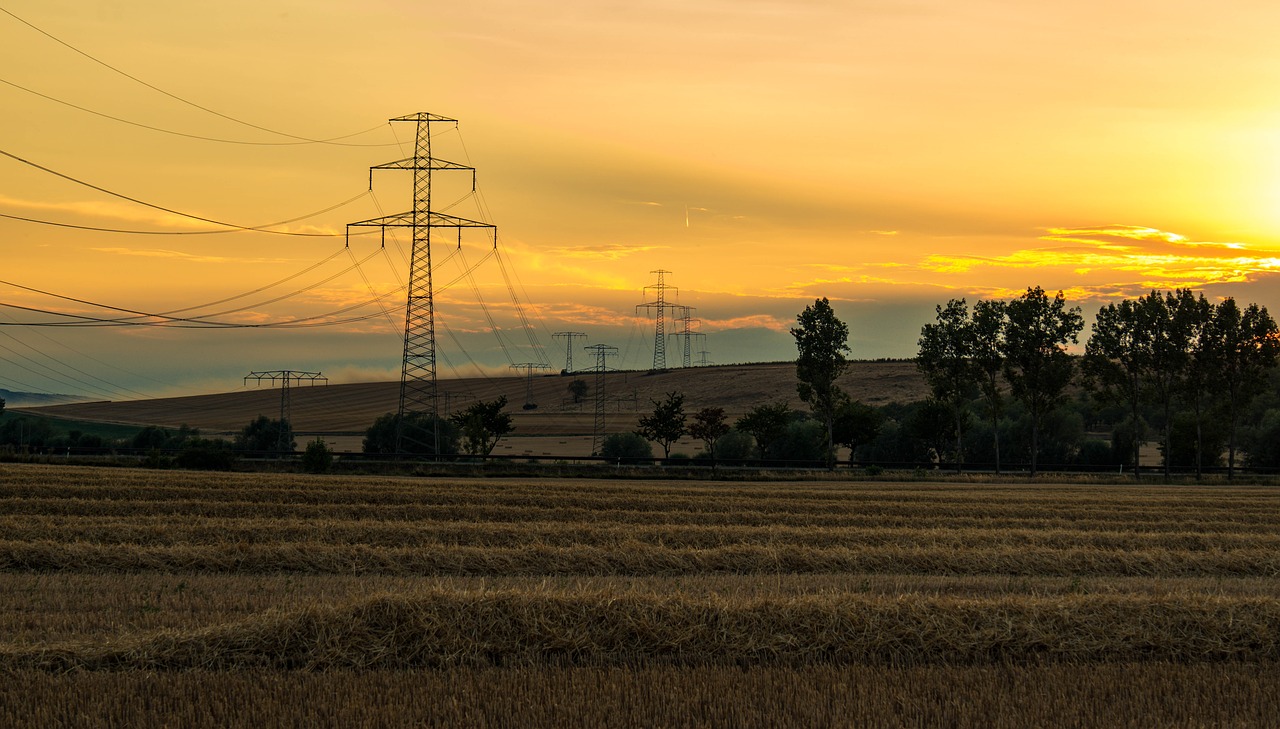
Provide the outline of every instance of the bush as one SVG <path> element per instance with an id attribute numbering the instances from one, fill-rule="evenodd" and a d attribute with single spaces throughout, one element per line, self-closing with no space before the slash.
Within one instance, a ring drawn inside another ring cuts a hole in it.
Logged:
<path id="1" fill-rule="evenodd" d="M 227 441 L 220 439 L 192 439 L 174 459 L 174 463 L 180 468 L 195 470 L 230 470 L 233 466 L 237 457 L 231 446 Z"/>
<path id="2" fill-rule="evenodd" d="M 308 444 L 302 457 L 302 465 L 304 470 L 310 473 L 326 473 L 330 468 L 334 458 L 333 453 L 321 438 L 317 438 Z"/>
<path id="3" fill-rule="evenodd" d="M 387 413 L 378 418 L 367 430 L 363 443 L 363 452 L 374 454 L 397 454 L 397 433 L 401 426 L 401 416 L 396 413 Z M 432 433 L 432 417 L 425 413 L 410 413 L 405 416 L 403 426 L 405 435 L 402 452 L 415 455 L 434 455 L 435 439 Z M 439 431 L 440 455 L 454 455 L 458 453 L 459 433 L 455 425 L 444 419 L 436 417 L 433 425 Z"/>
<path id="4" fill-rule="evenodd" d="M 633 432 L 610 434 L 603 441 L 599 455 L 622 464 L 631 464 L 650 463 L 652 458 L 652 445 L 642 436 Z"/>

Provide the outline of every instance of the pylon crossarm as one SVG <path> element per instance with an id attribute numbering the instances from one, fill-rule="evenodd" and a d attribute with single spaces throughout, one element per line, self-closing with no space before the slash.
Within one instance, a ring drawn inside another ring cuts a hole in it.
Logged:
<path id="1" fill-rule="evenodd" d="M 496 225 L 445 214 L 433 212 L 426 216 L 426 225 L 419 223 L 416 227 L 443 228 L 483 228 L 496 229 Z M 414 213 L 411 211 L 347 224 L 348 227 L 415 227 Z"/>

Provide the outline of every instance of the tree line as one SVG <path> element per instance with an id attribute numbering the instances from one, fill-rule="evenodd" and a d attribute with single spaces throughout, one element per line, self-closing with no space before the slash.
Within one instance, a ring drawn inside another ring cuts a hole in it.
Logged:
<path id="1" fill-rule="evenodd" d="M 917 363 L 932 393 L 930 406 L 947 414 L 954 445 L 936 454 L 959 465 L 967 459 L 964 437 L 976 412 L 989 422 L 997 472 L 1000 468 L 1000 426 L 1009 397 L 1023 408 L 1030 433 L 1030 468 L 1036 474 L 1041 432 L 1073 395 L 1091 397 L 1095 420 L 1112 420 L 1115 450 L 1125 450 L 1136 475 L 1141 466 L 1141 448 L 1154 424 L 1166 477 L 1173 465 L 1191 463 L 1198 477 L 1206 465 L 1216 465 L 1225 449 L 1228 477 L 1234 476 L 1243 427 L 1251 404 L 1268 390 L 1280 347 L 1276 324 L 1265 308 L 1252 303 L 1242 308 L 1232 297 L 1215 304 L 1189 289 L 1160 292 L 1108 304 L 1098 311 L 1082 356 L 1071 355 L 1067 346 L 1076 343 L 1085 323 L 1078 307 L 1068 307 L 1061 291 L 1052 298 L 1037 286 L 1012 301 L 977 301 L 971 310 L 963 298 L 936 307 L 935 321 L 922 327 Z M 1269 449 L 1257 447 L 1257 438 L 1246 448 L 1251 464 L 1258 465 Z"/>

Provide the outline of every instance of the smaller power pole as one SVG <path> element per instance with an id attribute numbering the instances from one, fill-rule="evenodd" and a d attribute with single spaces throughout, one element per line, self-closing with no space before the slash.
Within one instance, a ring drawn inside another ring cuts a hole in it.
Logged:
<path id="1" fill-rule="evenodd" d="M 533 374 L 535 370 L 549 369 L 551 365 L 540 363 L 521 363 L 511 365 L 511 369 L 524 370 L 527 372 L 527 381 L 526 400 L 523 409 L 528 410 L 538 407 L 533 401 Z"/>
<path id="2" fill-rule="evenodd" d="M 606 361 L 608 356 L 616 356 L 619 348 L 602 344 L 596 344 L 583 349 L 594 352 L 596 360 L 594 369 L 595 375 L 594 400 L 594 418 L 592 452 L 593 457 L 600 455 L 604 438 L 605 414 L 605 373 L 607 369 Z"/>
<path id="3" fill-rule="evenodd" d="M 281 395 L 279 423 L 280 421 L 278 449 L 282 452 L 289 451 L 288 443 L 289 435 L 292 430 L 290 419 L 290 388 L 292 383 L 308 382 L 312 386 L 321 383 L 327 385 L 328 379 L 319 372 L 306 372 L 287 370 L 276 370 L 274 371 L 255 371 L 244 377 L 245 385 L 251 380 L 260 385 L 264 380 L 274 386 L 277 381 L 280 383 Z"/>
<path id="4" fill-rule="evenodd" d="M 586 339 L 588 334 L 581 332 L 564 331 L 566 332 L 557 332 L 553 334 L 553 338 L 558 339 L 564 339 L 566 343 L 566 356 L 565 373 L 574 373 L 572 354 L 574 347 L 574 339 L 579 338 Z"/>

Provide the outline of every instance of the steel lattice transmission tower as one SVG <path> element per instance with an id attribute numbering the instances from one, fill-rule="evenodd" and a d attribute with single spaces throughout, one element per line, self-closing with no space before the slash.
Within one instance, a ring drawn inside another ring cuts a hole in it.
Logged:
<path id="1" fill-rule="evenodd" d="M 574 348 L 573 343 L 576 338 L 587 339 L 587 334 L 583 332 L 578 332 L 567 331 L 563 332 L 555 332 L 552 336 L 557 339 L 564 339 L 566 342 L 566 356 L 565 373 L 571 373 L 574 371 L 572 353 Z"/>
<path id="2" fill-rule="evenodd" d="M 594 418 L 592 452 L 593 456 L 600 455 L 604 438 L 605 414 L 605 374 L 607 370 L 606 357 L 617 355 L 618 347 L 601 344 L 584 347 L 585 350 L 594 352 L 596 361 L 594 368 L 595 375 L 594 392 Z"/>
<path id="3" fill-rule="evenodd" d="M 277 446 L 280 452 L 286 452 L 290 450 L 288 441 L 292 430 L 290 418 L 290 396 L 291 384 L 296 383 L 307 382 L 313 386 L 319 382 L 328 385 L 328 379 L 319 372 L 307 372 L 288 370 L 277 370 L 273 371 L 254 371 L 245 376 L 243 380 L 246 386 L 251 379 L 257 384 L 267 381 L 272 385 L 279 381 L 281 388 L 280 415 L 279 420 L 280 426 Z"/>
<path id="4" fill-rule="evenodd" d="M 457 124 L 457 120 L 423 112 L 388 120 L 394 123 L 412 123 L 416 125 L 414 157 L 370 167 L 370 190 L 373 170 L 410 170 L 413 174 L 413 207 L 411 211 L 348 224 L 352 227 L 378 227 L 385 228 L 411 228 L 413 241 L 406 304 L 402 374 L 398 411 L 397 452 L 409 452 L 409 445 L 431 446 L 431 453 L 439 454 L 439 435 L 435 423 L 439 415 L 437 385 L 436 346 L 431 255 L 431 233 L 437 229 L 451 229 L 456 231 L 460 245 L 462 228 L 483 228 L 491 231 L 496 245 L 496 225 L 445 214 L 432 209 L 432 176 L 434 172 L 470 171 L 472 178 L 472 190 L 475 191 L 475 171 L 473 167 L 432 157 L 432 126 L 441 123 Z M 408 415 L 425 414 L 430 416 L 430 434 L 407 426 Z"/>
<path id="5" fill-rule="evenodd" d="M 703 333 L 693 331 L 693 327 L 701 323 L 698 319 L 692 317 L 692 313 L 697 310 L 694 306 L 673 306 L 674 322 L 678 324 L 679 330 L 670 335 L 683 338 L 682 367 L 687 368 L 692 367 L 692 338 L 697 337 L 706 337 Z"/>
<path id="6" fill-rule="evenodd" d="M 666 297 L 667 290 L 678 292 L 678 288 L 665 285 L 664 275 L 672 272 L 664 270 L 650 271 L 658 277 L 656 284 L 644 287 L 645 293 L 653 289 L 656 299 L 635 306 L 638 314 L 641 309 L 653 311 L 655 315 L 655 332 L 653 370 L 662 372 L 666 369 L 665 346 L 666 341 L 665 326 L 666 313 L 668 309 L 675 310 L 677 306 L 667 302 Z"/>
<path id="7" fill-rule="evenodd" d="M 520 363 L 511 365 L 511 369 L 521 370 L 525 370 L 527 374 L 526 400 L 522 409 L 529 410 L 537 407 L 533 400 L 533 374 L 535 370 L 550 369 L 550 365 L 541 363 Z"/>

